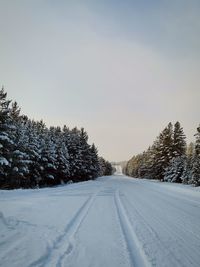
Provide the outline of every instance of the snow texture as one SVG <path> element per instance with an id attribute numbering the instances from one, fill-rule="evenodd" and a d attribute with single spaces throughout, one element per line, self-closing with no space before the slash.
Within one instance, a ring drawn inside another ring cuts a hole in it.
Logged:
<path id="1" fill-rule="evenodd" d="M 99 178 L 95 181 L 91 181 L 43 189 L 25 190 L 0 191 L 0 266 L 7 267 L 62 267 L 75 267 L 79 266 L 86 267 L 90 266 L 97 267 L 105 266 L 112 267 L 145 267 L 149 266 L 168 267 L 199 267 L 200 259 L 200 190 L 190 186 L 156 182 L 154 181 L 129 178 L 120 174 L 120 168 L 117 168 L 117 175 Z"/>
<path id="2" fill-rule="evenodd" d="M 9 165 L 9 162 L 7 161 L 8 160 L 3 157 L 0 157 L 0 165 L 7 165 L 5 166 Z"/>

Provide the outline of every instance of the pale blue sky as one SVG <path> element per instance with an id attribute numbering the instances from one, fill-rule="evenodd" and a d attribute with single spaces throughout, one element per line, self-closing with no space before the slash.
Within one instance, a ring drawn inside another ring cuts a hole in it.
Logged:
<path id="1" fill-rule="evenodd" d="M 10 98 L 17 100 L 23 112 L 32 118 L 39 119 L 43 118 L 47 125 L 64 125 L 85 127 L 90 137 L 90 142 L 95 142 L 99 149 L 100 154 L 110 160 L 119 160 L 128 159 L 134 154 L 141 152 L 150 145 L 158 134 L 169 121 L 175 122 L 179 120 L 183 126 L 189 142 L 193 140 L 193 136 L 200 121 L 199 103 L 200 95 L 200 1 L 191 0 L 157 1 L 142 0 L 138 1 L 130 0 L 72 1 L 34 0 L 25 1 L 19 0 L 0 0 L 0 83 L 4 85 Z"/>

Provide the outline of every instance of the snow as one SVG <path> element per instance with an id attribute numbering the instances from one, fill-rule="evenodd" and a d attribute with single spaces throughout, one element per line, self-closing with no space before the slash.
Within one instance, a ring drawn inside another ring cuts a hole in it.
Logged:
<path id="1" fill-rule="evenodd" d="M 49 174 L 48 176 L 47 174 L 47 178 L 52 179 L 54 180 L 54 176 Z"/>
<path id="2" fill-rule="evenodd" d="M 8 136 L 4 134 L 5 135 L 0 134 L 0 140 L 2 141 L 6 141 L 13 144 L 13 142 Z"/>
<path id="3" fill-rule="evenodd" d="M 4 165 L 8 166 L 9 164 L 9 162 L 7 161 L 8 160 L 3 157 L 0 157 L 0 165 Z"/>
<path id="4" fill-rule="evenodd" d="M 3 140 L 9 141 L 10 139 L 8 136 L 0 134 L 0 140 L 5 141 Z"/>
<path id="5" fill-rule="evenodd" d="M 102 177 L 97 180 L 43 189 L 25 190 L 0 191 L 0 266 L 9 267 L 16 267 L 20 266 L 27 267 L 75 267 L 79 266 L 84 267 L 92 266 L 97 267 L 104 266 L 115 267 L 124 266 L 145 267 L 149 266 L 168 267 L 199 267 L 200 257 L 200 189 L 190 186 L 130 178 L 122 175 L 118 166 L 116 175 L 106 177 Z"/>

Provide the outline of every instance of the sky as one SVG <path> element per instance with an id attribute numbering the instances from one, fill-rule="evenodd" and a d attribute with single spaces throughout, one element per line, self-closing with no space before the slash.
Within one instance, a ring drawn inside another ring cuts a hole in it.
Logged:
<path id="1" fill-rule="evenodd" d="M 63 125 L 84 127 L 89 135 L 89 143 L 94 142 L 102 156 L 111 161 L 128 160 L 134 155 L 146 150 L 169 122 L 180 121 L 189 142 L 194 140 L 196 129 L 200 122 L 200 0 L 122 0 L 56 0 L 0 0 L 0 85 L 4 85 L 10 99 L 17 101 L 23 113 L 37 120 L 43 119 L 47 126 L 54 125 Z"/>

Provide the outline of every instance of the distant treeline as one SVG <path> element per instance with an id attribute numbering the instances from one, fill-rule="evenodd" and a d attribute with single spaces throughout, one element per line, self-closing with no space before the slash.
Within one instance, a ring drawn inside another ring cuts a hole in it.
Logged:
<path id="1" fill-rule="evenodd" d="M 62 183 L 82 181 L 98 178 L 98 176 L 111 175 L 113 170 L 111 164 L 103 158 L 98 156 L 98 151 L 94 144 L 88 145 L 88 135 L 82 127 L 79 131 L 76 127 L 71 130 L 65 125 L 62 129 L 59 127 L 53 127 L 47 128 L 43 121 L 38 121 L 30 120 L 26 115 L 20 115 L 20 109 L 16 102 L 12 102 L 7 99 L 7 94 L 2 87 L 0 91 L 0 188 L 4 189 L 21 188 L 31 188 L 61 184 Z"/>
<path id="2" fill-rule="evenodd" d="M 152 146 L 149 147 L 147 151 L 132 157 L 128 162 L 123 171 L 126 175 L 134 177 L 142 178 L 157 179 L 157 180 L 173 182 L 189 184 L 193 184 L 196 186 L 200 186 L 200 125 L 197 129 L 195 136 L 196 140 L 195 143 L 190 143 L 187 147 L 185 139 L 186 138 L 182 128 L 179 122 L 176 122 L 174 126 L 170 122 L 168 125 L 160 134 L 156 139 Z"/>

